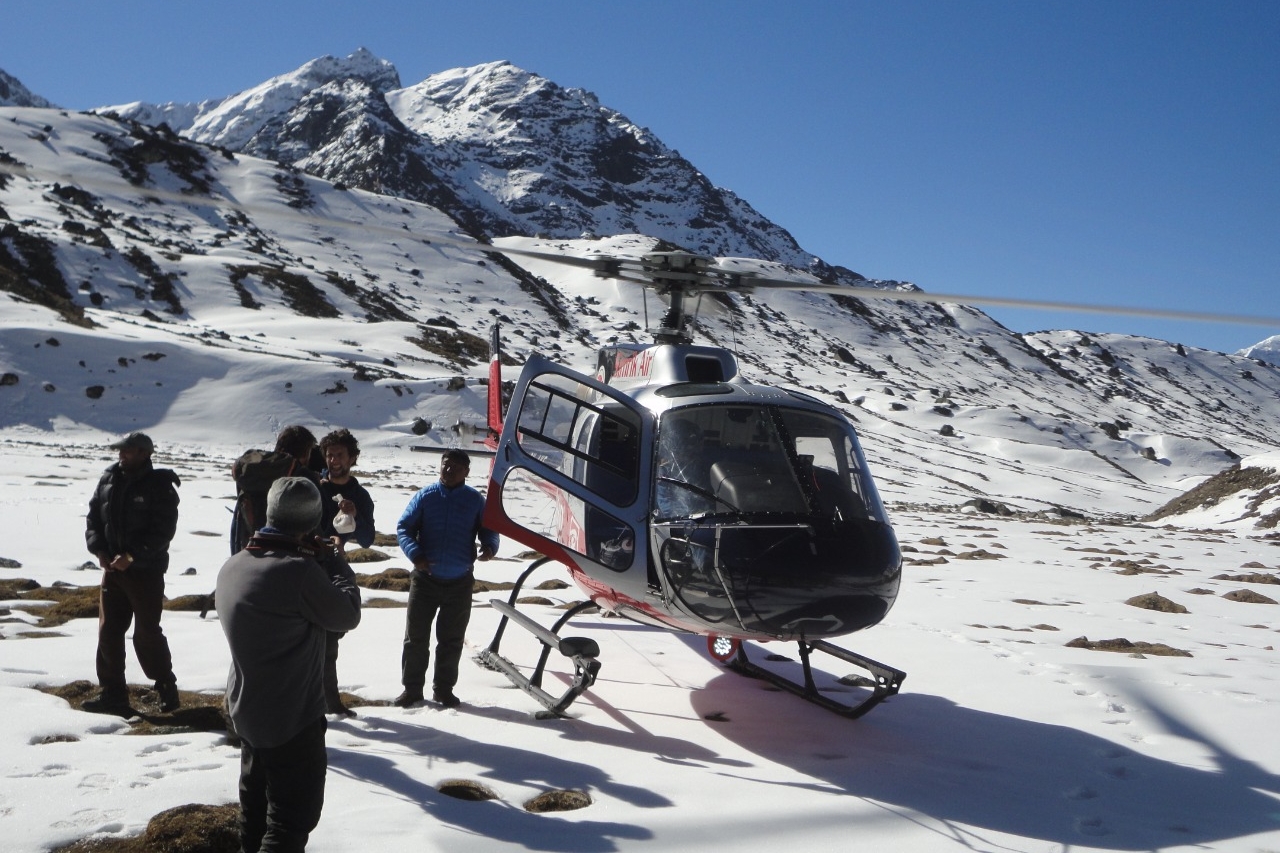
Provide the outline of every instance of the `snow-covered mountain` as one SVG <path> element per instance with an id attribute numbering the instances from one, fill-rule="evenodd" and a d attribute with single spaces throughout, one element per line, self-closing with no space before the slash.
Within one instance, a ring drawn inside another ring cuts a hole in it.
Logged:
<path id="1" fill-rule="evenodd" d="M 322 59 L 240 95 L 191 107 L 130 105 L 109 110 L 160 124 L 18 107 L 0 110 L 0 286 L 5 292 L 0 429 L 108 432 L 161 426 L 171 411 L 218 410 L 189 440 L 233 444 L 266 440 L 281 422 L 300 421 L 376 432 L 385 444 L 412 443 L 411 426 L 479 423 L 485 332 L 495 318 L 504 324 L 513 361 L 539 350 L 588 369 L 601 342 L 643 339 L 662 308 L 627 286 L 484 251 L 466 235 L 497 236 L 499 245 L 578 254 L 643 251 L 660 244 L 764 258 L 767 271 L 858 283 L 856 274 L 823 265 L 726 191 L 713 188 L 677 154 L 580 90 L 565 90 L 503 62 L 445 73 L 403 90 L 391 66 L 362 51 L 344 60 Z M 972 308 L 864 299 L 852 287 L 847 297 L 792 293 L 707 301 L 698 325 L 704 339 L 735 349 L 749 378 L 808 390 L 856 420 L 890 502 L 956 505 L 979 498 L 1027 511 L 1058 507 L 1089 514 L 1146 513 L 1243 457 L 1275 451 L 1280 433 L 1280 369 L 1264 362 L 1140 338 L 1064 331 L 1019 336 Z M 229 380 L 243 387 L 243 407 L 228 407 L 208 386 Z"/>
<path id="2" fill-rule="evenodd" d="M 1265 362 L 1275 365 L 1280 365 L 1280 335 L 1273 336 L 1240 351 L 1236 354 L 1243 357 Z"/>
<path id="3" fill-rule="evenodd" d="M 767 220 L 731 191 L 716 187 L 676 152 L 583 89 L 568 89 L 503 61 L 445 71 L 404 89 L 393 67 L 362 49 L 343 60 L 325 56 L 240 94 L 199 104 L 129 104 L 102 108 L 98 111 L 154 125 L 162 121 L 187 138 L 292 164 L 310 173 L 361 188 L 431 203 L 490 236 L 542 236 L 556 239 L 641 233 L 699 252 L 764 258 L 857 279 L 851 272 L 831 270 L 800 248 L 786 230 Z M 468 217 L 442 203 L 437 186 L 424 191 L 422 172 L 433 174 L 464 202 Z"/>

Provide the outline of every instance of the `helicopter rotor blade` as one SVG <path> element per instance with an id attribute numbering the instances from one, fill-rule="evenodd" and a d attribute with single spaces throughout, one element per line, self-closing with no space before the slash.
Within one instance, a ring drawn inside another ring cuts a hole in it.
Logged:
<path id="1" fill-rule="evenodd" d="M 940 293 L 915 289 L 911 290 L 785 279 L 762 276 L 750 271 L 734 272 L 718 267 L 701 272 L 662 271 L 661 278 L 683 280 L 687 291 L 750 292 L 760 290 L 815 292 L 856 298 L 939 304 L 957 304 L 969 306 L 1061 311 L 1099 315 L 1119 315 L 1155 319 L 1224 323 L 1240 325 L 1280 327 L 1280 317 L 1127 306 L 967 294 Z M 650 279 L 618 275 L 618 280 L 641 284 L 653 284 Z"/>
<path id="2" fill-rule="evenodd" d="M 966 294 L 955 294 L 821 283 L 810 283 L 788 280 L 744 276 L 742 289 L 799 290 L 873 299 L 942 304 L 958 304 L 979 307 L 993 307 L 1060 311 L 1104 315 L 1121 315 L 1145 318 L 1280 327 L 1280 317 L 1166 309 L 1151 307 L 1124 306 Z"/>

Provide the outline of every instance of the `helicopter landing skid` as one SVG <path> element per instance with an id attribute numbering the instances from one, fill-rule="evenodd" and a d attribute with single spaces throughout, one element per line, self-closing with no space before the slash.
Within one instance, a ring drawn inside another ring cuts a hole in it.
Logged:
<path id="1" fill-rule="evenodd" d="M 846 718 L 853 719 L 861 717 L 887 698 L 898 693 L 906 673 L 824 641 L 807 642 L 802 640 L 798 644 L 804 675 L 804 683 L 799 683 L 750 661 L 747 656 L 745 643 L 738 646 L 737 653 L 726 663 L 729 668 L 748 677 L 759 678 Z M 812 651 L 821 651 L 865 670 L 871 674 L 870 686 L 873 692 L 861 702 L 853 705 L 845 704 L 819 692 L 814 681 L 809 657 Z"/>
<path id="2" fill-rule="evenodd" d="M 547 562 L 549 558 L 542 558 L 529 566 L 518 579 L 507 602 L 492 598 L 490 605 L 503 615 L 490 646 L 479 653 L 479 661 L 488 668 L 501 672 L 515 685 L 543 705 L 552 714 L 563 717 L 567 708 L 581 693 L 594 684 L 600 667 L 598 645 L 593 639 L 578 637 L 561 637 L 556 633 L 574 615 L 595 606 L 593 602 L 587 601 L 579 603 L 565 612 L 549 630 L 517 610 L 515 603 L 525 580 L 532 572 Z M 499 646 L 509 620 L 533 634 L 543 646 L 538 662 L 532 674 L 526 677 L 513 662 L 499 653 Z M 564 694 L 557 698 L 542 688 L 542 678 L 550 652 L 553 648 L 572 660 L 574 667 L 573 681 Z"/>

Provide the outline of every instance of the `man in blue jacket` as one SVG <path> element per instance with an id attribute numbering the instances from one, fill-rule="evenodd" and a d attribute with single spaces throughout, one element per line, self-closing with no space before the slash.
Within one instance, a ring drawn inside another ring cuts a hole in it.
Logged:
<path id="1" fill-rule="evenodd" d="M 425 675 L 430 659 L 430 638 L 434 621 L 436 642 L 433 688 L 433 700 L 448 708 L 461 703 L 453 693 L 471 609 L 474 560 L 478 559 L 485 562 L 493 557 L 499 546 L 499 535 L 482 527 L 485 498 L 475 489 L 464 484 L 469 470 L 469 455 L 455 448 L 442 454 L 439 481 L 415 493 L 397 523 L 397 535 L 402 552 L 413 563 L 402 655 L 402 692 L 393 703 L 405 708 L 424 700 Z"/>

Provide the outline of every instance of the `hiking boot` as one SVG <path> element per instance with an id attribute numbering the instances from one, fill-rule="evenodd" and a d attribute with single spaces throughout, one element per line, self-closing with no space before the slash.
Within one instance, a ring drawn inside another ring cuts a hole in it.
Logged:
<path id="1" fill-rule="evenodd" d="M 357 717 L 357 713 L 340 702 L 328 706 L 327 714 L 349 718 Z"/>
<path id="2" fill-rule="evenodd" d="M 462 701 L 453 693 L 451 688 L 447 687 L 436 687 L 433 692 L 433 700 L 446 708 L 458 707 Z"/>
<path id="3" fill-rule="evenodd" d="M 398 707 L 407 708 L 413 705 L 424 701 L 424 696 L 421 688 L 406 688 L 400 695 L 393 700 L 393 704 Z"/>
<path id="4" fill-rule="evenodd" d="M 130 717 L 134 715 L 126 693 L 122 694 L 116 691 L 104 690 L 96 697 L 82 702 L 82 709 L 88 712 L 108 714 L 124 717 Z"/>
<path id="5" fill-rule="evenodd" d="M 169 713 L 178 710 L 182 704 L 176 682 L 169 681 L 164 683 L 158 682 L 155 685 L 155 689 L 159 696 L 160 700 L 160 710 L 164 713 Z"/>

